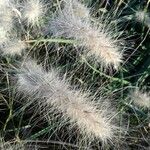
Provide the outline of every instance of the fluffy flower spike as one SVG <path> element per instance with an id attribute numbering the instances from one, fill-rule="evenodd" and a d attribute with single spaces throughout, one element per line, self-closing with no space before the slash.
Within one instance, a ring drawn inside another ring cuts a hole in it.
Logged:
<path id="1" fill-rule="evenodd" d="M 2 7 L 0 8 L 5 7 L 9 5 L 9 0 L 0 0 L 0 7 Z"/>
<path id="2" fill-rule="evenodd" d="M 64 10 L 69 11 L 67 10 L 71 10 L 73 11 L 69 13 L 71 13 L 75 15 L 75 16 L 80 18 L 81 19 L 90 19 L 90 9 L 85 6 L 85 5 L 81 3 L 77 0 L 65 0 L 65 5 Z"/>
<path id="3" fill-rule="evenodd" d="M 0 45 L 7 41 L 7 33 L 3 27 L 0 27 Z"/>
<path id="4" fill-rule="evenodd" d="M 3 47 L 2 45 L 1 49 L 4 55 L 16 55 L 16 54 L 20 55 L 22 51 L 22 50 L 26 49 L 26 45 L 24 41 L 19 40 L 15 39 L 17 40 L 12 40 L 3 44 Z"/>
<path id="5" fill-rule="evenodd" d="M 116 127 L 114 123 L 114 117 L 111 117 L 114 115 L 111 111 L 110 107 L 108 105 L 104 105 L 101 101 L 101 106 L 98 108 L 95 103 L 89 95 L 89 93 L 83 92 L 74 88 L 68 84 L 64 77 L 61 79 L 58 75 L 57 71 L 56 71 L 52 68 L 49 72 L 45 72 L 39 65 L 36 65 L 36 62 L 32 61 L 27 61 L 29 62 L 26 62 L 18 75 L 18 91 L 23 93 L 34 97 L 33 99 L 39 98 L 38 99 L 38 101 L 41 97 L 41 100 L 40 105 L 47 106 L 47 110 L 51 112 L 52 108 L 55 114 L 56 111 L 63 116 L 63 120 L 69 121 L 73 126 L 77 126 L 80 132 L 84 135 L 85 135 L 91 139 L 95 138 L 99 139 L 103 142 L 107 142 L 108 140 L 112 140 L 116 131 Z"/>
<path id="6" fill-rule="evenodd" d="M 40 0 L 26 0 L 24 4 L 24 8 L 23 13 L 24 18 L 27 20 L 28 24 L 34 25 L 38 25 L 41 17 L 42 17 L 45 12 L 44 5 L 42 1 Z"/>
<path id="7" fill-rule="evenodd" d="M 146 108 L 150 108 L 150 93 L 144 92 L 138 89 L 136 89 L 131 95 L 131 99 L 132 99 L 134 104 L 140 107 Z"/>
<path id="8" fill-rule="evenodd" d="M 9 0 L 0 0 L 0 49 L 2 48 L 4 43 L 8 42 L 10 33 L 11 29 L 12 31 L 13 23 L 13 16 L 14 18 L 13 12 L 11 6 L 11 4 Z"/>
<path id="9" fill-rule="evenodd" d="M 150 28 L 150 17 L 148 13 L 142 10 L 141 11 L 137 11 L 135 15 L 137 20 L 142 23 L 143 23 L 148 27 Z"/>
<path id="10" fill-rule="evenodd" d="M 94 23 L 90 22 L 90 19 L 86 17 L 83 20 L 83 16 L 77 14 L 75 10 L 75 8 L 78 10 L 78 5 L 75 3 L 69 6 L 73 6 L 69 8 L 67 3 L 63 10 L 58 13 L 58 16 L 53 19 L 50 24 L 50 28 L 53 33 L 54 36 L 62 36 L 68 38 L 73 38 L 77 40 L 80 46 L 82 46 L 85 48 L 84 51 L 86 55 L 90 56 L 94 56 L 94 58 L 101 63 L 104 67 L 105 68 L 112 66 L 116 69 L 118 69 L 122 61 L 122 52 L 120 52 L 121 47 L 120 40 L 117 38 L 120 36 L 113 38 L 115 37 L 111 36 L 116 34 L 112 32 L 114 31 L 109 31 L 106 27 L 105 23 L 103 24 L 104 21 L 102 19 L 102 23 L 100 23 L 98 27 Z M 81 4 L 80 4 L 83 8 L 85 6 Z M 76 7 L 73 7 L 75 4 L 77 5 Z"/>

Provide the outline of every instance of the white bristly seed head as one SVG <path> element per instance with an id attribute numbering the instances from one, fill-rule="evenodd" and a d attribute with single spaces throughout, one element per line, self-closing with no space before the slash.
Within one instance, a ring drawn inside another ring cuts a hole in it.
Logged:
<path id="1" fill-rule="evenodd" d="M 14 39 L 12 40 L 11 40 L 3 44 L 3 46 L 1 46 L 1 49 L 4 55 L 17 55 L 15 54 L 20 55 L 23 50 L 26 49 L 26 45 L 24 41 L 19 40 L 15 39 Z"/>
<path id="2" fill-rule="evenodd" d="M 0 8 L 1 8 L 5 7 L 9 5 L 9 0 L 0 0 Z"/>
<path id="3" fill-rule="evenodd" d="M 23 7 L 24 7 L 23 10 L 23 16 L 25 19 L 26 21 L 27 19 L 28 24 L 34 25 L 38 25 L 40 20 L 45 12 L 44 3 L 40 0 L 26 0 Z"/>
<path id="4" fill-rule="evenodd" d="M 131 99 L 132 99 L 134 104 L 137 106 L 145 108 L 150 108 L 150 94 L 146 92 L 144 92 L 138 89 L 137 89 L 131 93 Z"/>
<path id="5" fill-rule="evenodd" d="M 4 43 L 8 42 L 9 35 L 11 30 L 13 26 L 13 19 L 14 15 L 12 9 L 11 4 L 9 0 L 0 0 L 0 49 L 2 48 Z"/>
<path id="6" fill-rule="evenodd" d="M 81 3 L 77 0 L 64 0 L 65 4 L 64 5 L 64 9 L 62 9 L 68 11 L 69 9 L 69 13 L 72 14 L 73 14 L 80 19 L 84 19 L 82 20 L 86 19 L 90 19 L 90 9 L 86 7 L 83 3 Z"/>
<path id="7" fill-rule="evenodd" d="M 79 130 L 82 135 L 86 135 L 90 140 L 96 139 L 100 139 L 104 143 L 110 140 L 112 140 L 117 130 L 117 129 L 114 123 L 114 119 L 113 114 L 110 107 L 101 103 L 100 107 L 97 107 L 97 103 L 91 98 L 89 93 L 83 92 L 69 85 L 64 77 L 60 78 L 57 72 L 53 68 L 48 72 L 44 71 L 41 66 L 37 65 L 35 61 L 26 61 L 20 69 L 20 73 L 17 74 L 18 80 L 17 84 L 18 92 L 21 92 L 28 96 L 29 95 L 34 97 L 33 99 L 40 99 L 42 100 L 44 98 L 43 102 L 41 101 L 39 105 L 47 106 L 47 111 L 52 111 L 56 111 L 61 114 L 62 114 L 63 120 L 69 121 L 72 126 L 77 126 Z"/>
<path id="8" fill-rule="evenodd" d="M 50 23 L 50 29 L 52 32 L 54 36 L 62 36 L 68 38 L 73 38 L 77 40 L 80 46 L 82 46 L 86 49 L 84 49 L 85 53 L 84 54 L 88 56 L 94 56 L 94 58 L 101 63 L 104 68 L 107 68 L 112 66 L 117 70 L 119 67 L 122 61 L 122 52 L 120 52 L 121 48 L 121 44 L 119 43 L 123 43 L 122 41 L 118 39 L 119 35 L 117 37 L 116 35 L 113 31 L 109 31 L 106 27 L 105 22 L 103 25 L 103 20 L 101 24 L 100 22 L 98 27 L 93 23 L 89 21 L 91 19 L 84 18 L 83 20 L 83 16 L 78 15 L 74 9 L 72 8 L 74 7 L 68 7 L 68 3 L 67 5 L 63 10 L 58 13 L 58 16 L 53 19 Z M 66 7 L 68 8 L 70 9 L 66 9 Z M 115 34 L 115 39 L 114 37 Z"/>
<path id="9" fill-rule="evenodd" d="M 2 27 L 0 27 L 0 46 L 1 48 L 1 44 L 2 44 L 7 41 L 8 37 L 7 39 L 7 34 L 6 30 Z"/>
<path id="10" fill-rule="evenodd" d="M 144 24 L 148 27 L 150 27 L 150 17 L 148 13 L 143 10 L 139 10 L 141 11 L 137 11 L 135 15 L 137 20 L 138 21 Z"/>
<path id="11" fill-rule="evenodd" d="M 13 21 L 13 14 L 12 10 L 8 7 L 4 7 L 0 8 L 0 27 L 2 27 L 6 30 L 4 31 L 10 31 L 12 27 Z"/>

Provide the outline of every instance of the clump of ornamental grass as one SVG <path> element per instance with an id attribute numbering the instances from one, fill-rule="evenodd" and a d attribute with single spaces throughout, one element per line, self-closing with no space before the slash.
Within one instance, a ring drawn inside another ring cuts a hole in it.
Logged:
<path id="1" fill-rule="evenodd" d="M 150 108 L 150 94 L 147 92 L 143 92 L 145 91 L 137 89 L 131 93 L 131 99 L 132 99 L 134 104 L 139 107 L 146 108 Z"/>
<path id="2" fill-rule="evenodd" d="M 120 34 L 119 32 L 117 37 L 116 32 L 115 34 L 114 30 L 109 30 L 112 28 L 108 26 L 110 25 L 106 25 L 106 19 L 102 18 L 100 23 L 91 22 L 89 17 L 84 17 L 84 19 L 83 20 L 83 16 L 77 13 L 78 12 L 78 6 L 76 3 L 79 3 L 77 0 L 74 4 L 73 1 L 69 1 L 72 2 L 70 5 L 66 3 L 63 5 L 65 5 L 63 9 L 59 11 L 58 10 L 57 16 L 54 17 L 50 23 L 50 27 L 49 27 L 55 37 L 59 37 L 57 36 L 68 38 L 72 38 L 76 40 L 77 40 L 78 45 L 84 47 L 84 54 L 89 57 L 91 56 L 95 58 L 96 58 L 97 61 L 101 62 L 102 66 L 105 68 L 112 66 L 116 69 L 118 69 L 122 61 L 122 56 L 121 45 L 123 41 L 119 39 Z M 83 13 L 82 11 L 82 14 L 87 14 L 87 8 L 85 8 L 85 12 Z M 80 3 L 81 6 L 83 7 L 85 6 Z M 89 14 L 85 16 L 89 16 Z"/>
<path id="3" fill-rule="evenodd" d="M 23 17 L 27 22 L 28 24 L 33 26 L 35 25 L 39 25 L 39 22 L 41 18 L 42 18 L 46 11 L 45 9 L 44 2 L 41 0 L 25 0 L 24 4 L 23 5 L 23 12 L 22 10 Z"/>
<path id="4" fill-rule="evenodd" d="M 60 77 L 58 73 L 59 72 L 52 68 L 47 72 L 43 70 L 41 66 L 36 64 L 36 62 L 32 61 L 26 61 L 20 69 L 17 75 L 18 80 L 17 83 L 17 89 L 19 93 L 23 93 L 24 95 L 32 97 L 33 101 L 37 99 L 42 109 L 46 109 L 48 115 L 53 110 L 54 117 L 58 113 L 62 116 L 63 121 L 69 122 L 74 128 L 76 125 L 80 133 L 86 137 L 91 140 L 98 139 L 105 143 L 106 142 L 113 140 L 118 130 L 115 124 L 115 116 L 108 102 L 104 104 L 100 99 L 99 104 L 97 103 L 91 95 L 91 93 L 81 91 L 81 90 L 71 86 L 65 78 L 66 77 Z"/>

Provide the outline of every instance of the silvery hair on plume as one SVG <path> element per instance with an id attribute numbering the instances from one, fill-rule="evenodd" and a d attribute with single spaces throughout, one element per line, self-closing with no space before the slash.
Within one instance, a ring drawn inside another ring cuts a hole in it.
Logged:
<path id="1" fill-rule="evenodd" d="M 65 77 L 60 77 L 58 71 L 55 69 L 51 68 L 48 72 L 42 69 L 42 67 L 32 60 L 25 62 L 23 66 L 21 66 L 17 75 L 18 80 L 17 85 L 18 92 L 20 92 L 27 96 L 31 96 L 33 100 L 39 99 L 37 100 L 41 102 L 39 107 L 43 108 L 44 106 L 47 107 L 46 110 L 51 112 L 53 108 L 54 114 L 57 112 L 61 114 L 64 120 L 65 120 L 74 126 L 78 126 L 77 127 L 82 135 L 86 135 L 90 139 L 98 139 L 105 143 L 105 142 L 113 140 L 114 136 L 117 132 L 118 127 L 115 124 L 116 118 L 113 112 L 109 103 L 101 101 L 97 102 L 91 97 L 91 93 L 87 92 L 83 92 L 81 89 L 77 89 L 70 85 Z M 32 102 L 36 104 L 36 101 Z"/>
<path id="2" fill-rule="evenodd" d="M 120 37 L 120 33 L 115 31 L 111 29 L 112 24 L 105 24 L 109 22 L 104 20 L 108 19 L 106 17 L 105 19 L 100 17 L 99 23 L 91 21 L 90 11 L 87 10 L 90 8 L 88 8 L 77 0 L 69 0 L 69 2 L 64 1 L 64 6 L 61 11 L 60 9 L 50 22 L 49 30 L 53 33 L 53 36 L 58 37 L 72 38 L 76 40 L 77 40 L 77 45 L 85 47 L 84 48 L 84 54 L 88 56 L 88 57 L 93 56 L 97 61 L 101 63 L 104 68 L 107 68 L 111 66 L 116 69 L 118 69 L 123 59 L 123 54 L 124 48 L 122 45 L 123 41 Z M 77 13 L 81 7 L 77 7 L 79 5 L 86 9 L 81 9 L 83 13 Z M 87 14 L 85 15 L 80 15 L 82 14 Z"/>

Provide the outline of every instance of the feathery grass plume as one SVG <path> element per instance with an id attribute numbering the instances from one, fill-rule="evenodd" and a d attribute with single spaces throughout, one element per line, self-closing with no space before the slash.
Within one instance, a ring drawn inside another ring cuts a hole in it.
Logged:
<path id="1" fill-rule="evenodd" d="M 9 5 L 9 0 L 0 0 L 0 6 L 1 8 Z"/>
<path id="2" fill-rule="evenodd" d="M 20 55 L 22 51 L 23 50 L 27 48 L 25 47 L 27 47 L 25 42 L 20 40 L 14 39 L 11 40 L 5 43 L 1 46 L 1 49 L 4 55 L 16 55 L 16 54 Z"/>
<path id="3" fill-rule="evenodd" d="M 6 8 L 6 10 L 2 10 L 1 8 L 0 13 L 0 25 L 5 28 L 6 31 L 10 31 L 10 30 L 12 27 L 13 19 L 13 15 L 11 10 Z"/>
<path id="4" fill-rule="evenodd" d="M 64 10 L 68 11 L 66 10 L 72 10 L 68 13 L 72 13 L 77 17 L 79 17 L 79 19 L 90 19 L 90 9 L 86 7 L 83 3 L 81 3 L 77 0 L 64 0 L 65 3 Z"/>
<path id="5" fill-rule="evenodd" d="M 53 18 L 51 22 L 50 23 L 50 29 L 52 32 L 54 36 L 62 36 L 68 38 L 72 38 L 76 39 L 81 46 L 85 47 L 84 53 L 88 56 L 93 56 L 99 61 L 100 61 L 105 68 L 112 66 L 117 70 L 120 65 L 122 61 L 122 52 L 120 52 L 121 46 L 122 41 L 118 39 L 120 35 L 116 36 L 116 35 L 117 34 L 112 31 L 108 31 L 111 29 L 109 27 L 107 30 L 105 21 L 102 18 L 102 22 L 97 26 L 97 24 L 95 23 L 90 22 L 88 18 L 81 19 L 83 18 L 78 15 L 77 15 L 72 7 L 67 7 L 68 4 L 66 4 L 62 10 L 58 12 L 57 16 Z M 66 7 L 68 8 L 67 10 Z"/>
<path id="6" fill-rule="evenodd" d="M 6 42 L 8 38 L 7 39 L 7 34 L 6 30 L 2 27 L 0 27 L 0 45 L 5 42 Z"/>
<path id="7" fill-rule="evenodd" d="M 12 27 L 13 18 L 13 14 L 10 8 L 5 7 L 1 8 L 0 6 L 0 27 L 2 27 L 6 30 L 4 31 L 10 31 L 10 30 Z"/>
<path id="8" fill-rule="evenodd" d="M 54 115 L 57 112 L 62 114 L 63 120 L 69 121 L 73 126 L 77 126 L 81 134 L 91 139 L 100 139 L 103 143 L 113 139 L 114 136 L 117 131 L 117 127 L 115 125 L 114 121 L 115 117 L 111 110 L 108 104 L 100 103 L 99 107 L 92 97 L 89 97 L 90 93 L 83 92 L 69 85 L 65 77 L 60 78 L 58 72 L 52 68 L 49 72 L 44 71 L 41 66 L 36 64 L 36 62 L 32 61 L 27 61 L 20 69 L 20 73 L 17 74 L 18 82 L 17 81 L 18 92 L 27 95 L 33 96 L 33 99 L 38 99 L 43 99 L 43 101 L 40 101 L 40 105 L 43 109 L 43 106 L 47 106 L 46 110 L 51 112 L 53 109 Z"/>
<path id="9" fill-rule="evenodd" d="M 150 108 L 150 94 L 146 92 L 141 91 L 143 90 L 136 89 L 135 91 L 131 93 L 131 99 L 132 99 L 134 104 L 140 107 L 146 108 Z"/>
<path id="10" fill-rule="evenodd" d="M 137 21 L 138 21 L 145 24 L 147 27 L 150 27 L 150 17 L 148 13 L 143 10 L 139 10 L 141 11 L 136 11 L 136 14 L 135 14 Z"/>
<path id="11" fill-rule="evenodd" d="M 0 46 L 1 48 L 2 44 L 8 41 L 9 33 L 9 32 L 12 28 L 13 24 L 13 12 L 11 8 L 10 4 L 8 0 L 4 0 L 3 3 L 1 0 L 0 5 Z"/>
<path id="12" fill-rule="evenodd" d="M 45 11 L 44 3 L 40 0 L 27 0 L 24 2 L 23 11 L 23 16 L 26 21 L 27 19 L 28 24 L 31 24 L 32 26 L 40 24 L 39 23 L 40 18 L 44 15 Z"/>

